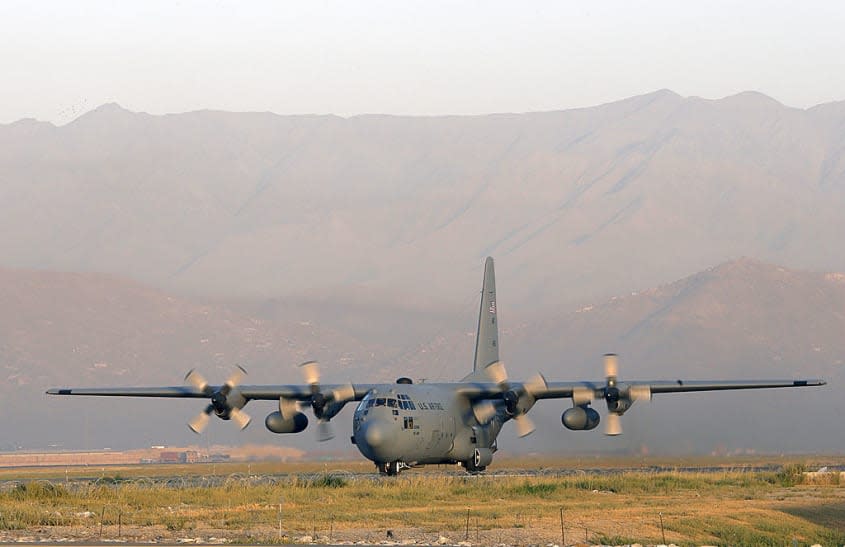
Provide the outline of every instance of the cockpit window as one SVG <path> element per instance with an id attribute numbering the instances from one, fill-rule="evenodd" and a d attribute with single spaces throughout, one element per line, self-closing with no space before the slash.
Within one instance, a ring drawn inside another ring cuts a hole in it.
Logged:
<path id="1" fill-rule="evenodd" d="M 416 410 L 416 407 L 410 399 L 409 395 L 405 394 L 397 394 L 397 400 L 398 398 L 397 404 L 400 409 L 409 410 Z"/>
<path id="2" fill-rule="evenodd" d="M 388 399 L 387 404 L 388 407 L 395 408 L 397 407 L 397 403 L 396 399 Z"/>
<path id="3" fill-rule="evenodd" d="M 386 399 L 384 398 L 377 398 L 376 401 L 375 406 L 385 406 L 386 402 Z"/>
<path id="4" fill-rule="evenodd" d="M 373 407 L 375 403 L 375 399 L 371 399 L 367 401 L 367 408 L 369 408 Z"/>

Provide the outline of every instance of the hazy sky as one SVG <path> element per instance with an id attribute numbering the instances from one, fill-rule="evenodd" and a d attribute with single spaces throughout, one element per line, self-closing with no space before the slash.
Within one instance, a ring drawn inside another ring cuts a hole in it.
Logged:
<path id="1" fill-rule="evenodd" d="M 105 102 L 115 101 L 132 110 L 161 113 L 207 108 L 240 111 L 355 114 L 364 113 L 429 114 L 550 110 L 592 105 L 668 87 L 681 94 L 717 98 L 748 89 L 761 91 L 788 105 L 802 107 L 845 98 L 845 2 L 710 1 L 691 6 L 689 2 L 435 2 L 366 1 L 344 2 L 128 2 L 108 1 L 40 2 L 5 0 L 0 3 L 0 124 L 29 116 L 62 124 Z"/>

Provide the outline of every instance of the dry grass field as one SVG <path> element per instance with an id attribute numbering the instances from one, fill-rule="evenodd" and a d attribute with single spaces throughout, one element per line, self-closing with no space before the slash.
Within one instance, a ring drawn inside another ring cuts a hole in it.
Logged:
<path id="1" fill-rule="evenodd" d="M 834 459 L 748 459 L 726 463 L 722 460 L 652 460 L 646 461 L 604 459 L 499 461 L 494 470 L 513 469 L 515 474 L 468 476 L 452 473 L 452 468 L 413 470 L 395 478 L 373 476 L 370 462 L 290 464 L 271 463 L 52 469 L 0 470 L 0 540 L 75 540 L 178 541 L 188 538 L 267 543 L 293 542 L 310 535 L 316 542 L 401 542 L 434 543 L 444 536 L 452 544 L 464 541 L 487 545 L 561 544 L 561 515 L 566 544 L 658 544 L 666 542 L 682 545 L 845 545 L 845 488 L 839 484 L 839 473 L 808 478 L 802 471 L 826 464 L 842 464 Z M 770 471 L 748 471 L 747 467 L 776 463 L 779 467 Z M 518 476 L 517 467 L 540 470 L 536 475 Z M 561 476 L 560 469 L 590 469 Z M 665 466 L 659 471 L 636 468 L 643 466 Z"/>

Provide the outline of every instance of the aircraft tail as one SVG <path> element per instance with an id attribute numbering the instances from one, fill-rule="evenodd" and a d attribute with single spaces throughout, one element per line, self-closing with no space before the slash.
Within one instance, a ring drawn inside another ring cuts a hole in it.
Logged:
<path id="1" fill-rule="evenodd" d="M 488 365 L 499 360 L 498 334 L 494 264 L 492 256 L 486 258 L 477 331 L 473 372 L 482 371 Z"/>

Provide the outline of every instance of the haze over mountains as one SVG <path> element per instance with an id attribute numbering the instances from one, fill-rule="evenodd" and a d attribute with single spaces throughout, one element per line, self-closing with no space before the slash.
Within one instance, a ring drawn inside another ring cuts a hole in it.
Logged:
<path id="1" fill-rule="evenodd" d="M 0 127 L 0 336 L 1 395 L 17 417 L 3 425 L 10 445 L 129 446 L 195 441 L 183 423 L 202 408 L 196 401 L 100 401 L 44 399 L 43 389 L 64 383 L 78 385 L 176 384 L 194 366 L 215 381 L 236 361 L 248 366 L 251 383 L 299 383 L 295 364 L 311 357 L 322 361 L 327 381 L 390 381 L 399 375 L 446 380 L 460 378 L 470 365 L 483 256 L 496 258 L 504 358 L 515 379 L 540 371 L 554 379 L 599 379 L 603 352 L 620 352 L 623 378 L 825 377 L 835 386 L 845 365 L 845 280 L 845 267 L 845 101 L 801 111 L 753 92 L 714 101 L 682 97 L 666 90 L 597 107 L 559 112 L 435 118 L 383 116 L 336 117 L 206 112 L 151 117 L 108 104 L 61 128 L 28 119 Z M 563 431 L 558 419 L 567 402 L 538 405 L 536 421 L 544 425 L 527 446 L 505 436 L 508 449 L 619 449 L 710 450 L 714 445 L 771 450 L 843 450 L 845 431 L 834 386 L 819 391 L 662 397 L 625 415 L 623 440 Z M 312 446 L 313 435 L 273 436 L 260 423 L 273 405 L 250 404 L 254 424 L 241 436 L 228 423 L 209 427 L 213 442 L 257 441 Z M 337 422 L 338 437 L 329 448 L 347 449 L 348 408 Z M 683 426 L 696 428 L 681 447 L 672 446 Z"/>
<path id="2" fill-rule="evenodd" d="M 828 271 L 845 270 L 841 241 L 845 226 L 845 103 L 832 103 L 805 110 L 788 108 L 759 93 L 745 93 L 715 101 L 682 97 L 665 90 L 601 106 L 558 112 L 456 117 L 359 116 L 351 118 L 207 112 L 152 117 L 107 104 L 63 127 L 27 120 L 0 127 L 0 249 L 6 266 L 55 270 L 110 272 L 166 287 L 214 296 L 251 297 L 346 294 L 374 288 L 414 307 L 443 306 L 475 284 L 477 263 L 490 253 L 499 259 L 499 270 L 510 277 L 515 305 L 533 307 L 550 294 L 567 301 L 610 296 L 671 281 L 729 259 L 748 256 L 791 267 Z"/>

